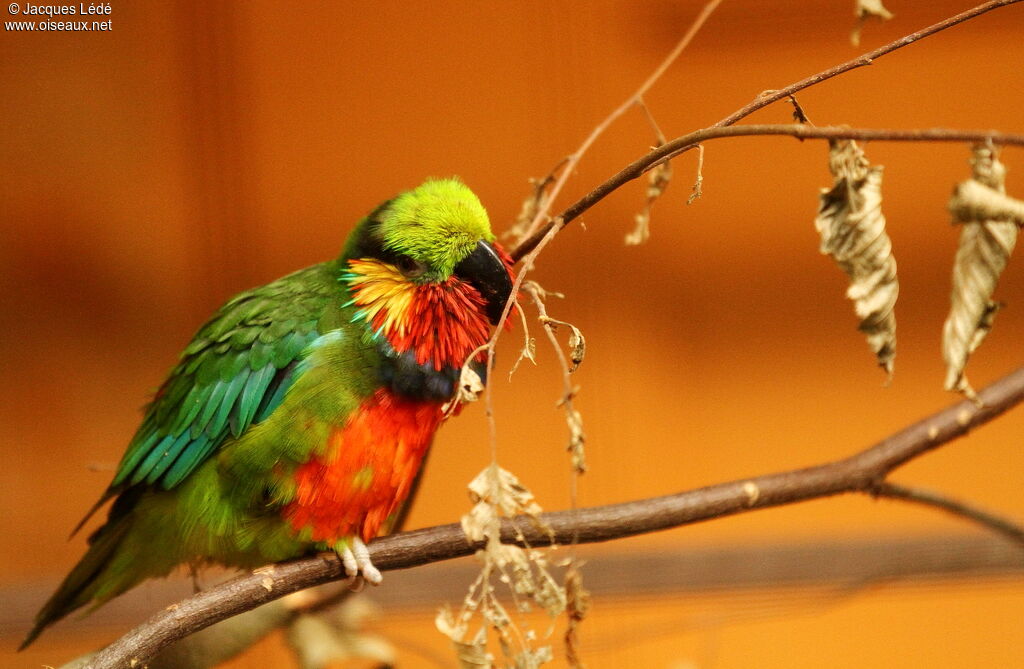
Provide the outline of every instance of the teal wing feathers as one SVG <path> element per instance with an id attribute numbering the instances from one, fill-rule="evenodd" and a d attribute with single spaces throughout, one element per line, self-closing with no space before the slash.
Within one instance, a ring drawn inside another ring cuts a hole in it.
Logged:
<path id="1" fill-rule="evenodd" d="M 322 265 L 306 269 L 262 287 L 238 295 L 223 306 L 199 331 L 183 353 L 179 362 L 147 408 L 143 422 L 128 447 L 112 483 L 110 493 L 141 484 L 171 489 L 178 485 L 230 436 L 239 437 L 248 427 L 265 419 L 278 405 L 300 369 L 297 364 L 307 346 L 319 336 L 319 323 L 332 297 L 340 295 L 337 284 Z"/>

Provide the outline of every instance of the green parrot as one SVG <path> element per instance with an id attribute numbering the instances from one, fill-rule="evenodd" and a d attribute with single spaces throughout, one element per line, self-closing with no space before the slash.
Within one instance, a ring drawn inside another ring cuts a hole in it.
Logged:
<path id="1" fill-rule="evenodd" d="M 28 646 L 45 628 L 80 607 L 100 605 L 149 578 L 164 576 L 181 564 L 197 567 L 212 563 L 249 569 L 319 551 L 337 551 L 349 575 L 377 584 L 382 577 L 369 558 L 365 542 L 390 529 L 410 493 L 435 432 L 446 416 L 443 406 L 453 398 L 464 362 L 484 343 L 499 320 L 513 289 L 512 261 L 494 240 L 486 211 L 471 190 L 455 178 L 431 180 L 376 207 L 350 234 L 341 256 L 232 297 L 196 334 L 150 403 L 108 489 L 85 519 L 113 498 L 106 522 L 89 537 L 89 549 L 40 611 L 21 648 Z M 470 362 L 483 378 L 482 355 Z"/>

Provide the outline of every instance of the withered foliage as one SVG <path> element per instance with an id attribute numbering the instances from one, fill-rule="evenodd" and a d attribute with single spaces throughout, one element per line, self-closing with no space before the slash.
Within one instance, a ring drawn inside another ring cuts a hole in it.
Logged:
<path id="1" fill-rule="evenodd" d="M 528 547 L 501 543 L 502 519 L 524 517 L 546 530 L 539 516 L 542 510 L 529 490 L 511 473 L 492 463 L 469 484 L 470 497 L 474 504 L 470 512 L 462 517 L 462 527 L 470 541 L 483 541 L 485 545 L 475 554 L 482 566 L 481 573 L 471 585 L 458 614 L 446 607 L 439 611 L 435 621 L 438 629 L 452 640 L 460 666 L 466 668 L 502 666 L 517 669 L 533 669 L 554 658 L 550 644 L 536 643 L 550 636 L 552 629 L 540 634 L 515 619 L 516 615 L 529 612 L 535 606 L 545 611 L 552 620 L 565 610 L 567 602 L 566 590 L 553 578 L 545 552 Z M 507 586 L 515 609 L 511 612 L 501 602 L 495 580 Z M 500 661 L 488 647 L 488 628 L 494 633 L 500 653 Z M 518 539 L 525 544 L 525 537 L 518 532 Z"/>
<path id="2" fill-rule="evenodd" d="M 991 296 L 1016 244 L 1019 223 L 1024 222 L 1024 203 L 1005 196 L 1005 169 L 994 146 L 982 144 L 974 147 L 971 160 L 972 178 L 957 185 L 948 206 L 955 223 L 962 224 L 960 238 L 952 273 L 951 307 L 943 329 L 942 350 L 947 369 L 945 389 L 960 392 L 973 400 L 976 396 L 965 375 L 965 367 L 970 356 L 980 345 L 991 328 L 994 317 L 1000 306 Z"/>
<path id="3" fill-rule="evenodd" d="M 853 46 L 859 46 L 860 40 L 861 32 L 866 21 L 873 18 L 883 21 L 891 19 L 893 15 L 888 9 L 884 7 L 882 0 L 856 0 L 855 7 L 855 15 L 857 19 L 855 26 L 851 32 L 850 40 Z"/>
<path id="4" fill-rule="evenodd" d="M 894 309 L 899 290 L 894 256 L 881 209 L 882 167 L 870 165 L 859 146 L 853 140 L 835 140 L 830 143 L 829 166 L 834 179 L 833 187 L 822 191 L 815 224 L 821 236 L 820 251 L 833 257 L 850 279 L 847 297 L 854 301 L 861 328 L 880 366 L 892 377 L 896 347 L 896 324 Z"/>

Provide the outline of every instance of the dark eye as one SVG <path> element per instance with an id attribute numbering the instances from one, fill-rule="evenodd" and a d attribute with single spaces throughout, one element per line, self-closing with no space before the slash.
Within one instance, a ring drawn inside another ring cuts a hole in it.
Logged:
<path id="1" fill-rule="evenodd" d="M 426 270 L 426 265 L 408 256 L 402 255 L 397 258 L 395 265 L 404 276 L 410 278 L 414 278 L 422 275 Z"/>

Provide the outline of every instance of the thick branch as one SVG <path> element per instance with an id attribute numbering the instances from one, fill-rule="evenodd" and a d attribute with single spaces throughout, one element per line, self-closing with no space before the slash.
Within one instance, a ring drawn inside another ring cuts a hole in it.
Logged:
<path id="1" fill-rule="evenodd" d="M 556 232 L 626 183 L 638 178 L 659 163 L 673 158 L 709 140 L 728 137 L 771 136 L 788 136 L 800 139 L 851 139 L 864 141 L 937 142 L 961 142 L 968 143 L 989 142 L 999 145 L 1024 146 L 1024 135 L 982 130 L 961 130 L 940 128 L 922 129 L 877 129 L 830 126 L 817 127 L 798 124 L 765 124 L 767 125 L 714 126 L 686 134 L 665 143 L 638 158 L 574 203 L 552 222 L 524 241 L 510 253 L 516 262 L 537 247 L 552 230 Z"/>
<path id="2" fill-rule="evenodd" d="M 508 521 L 503 529 L 503 539 L 513 542 L 518 530 L 534 546 L 574 540 L 585 543 L 610 540 L 764 508 L 851 492 L 876 494 L 889 472 L 989 421 L 1024 400 L 1024 368 L 1019 369 L 980 392 L 983 407 L 964 400 L 928 417 L 849 458 L 817 466 L 725 483 L 667 496 L 612 505 L 544 514 L 543 518 L 552 530 L 551 536 L 524 520 L 516 529 Z M 336 556 L 308 558 L 260 569 L 184 600 L 160 613 L 96 655 L 89 667 L 103 669 L 139 666 L 169 644 L 221 620 L 300 589 L 344 578 L 344 570 Z M 479 546 L 469 545 L 458 523 L 382 537 L 369 545 L 373 561 L 382 570 L 401 569 L 472 554 Z"/>

